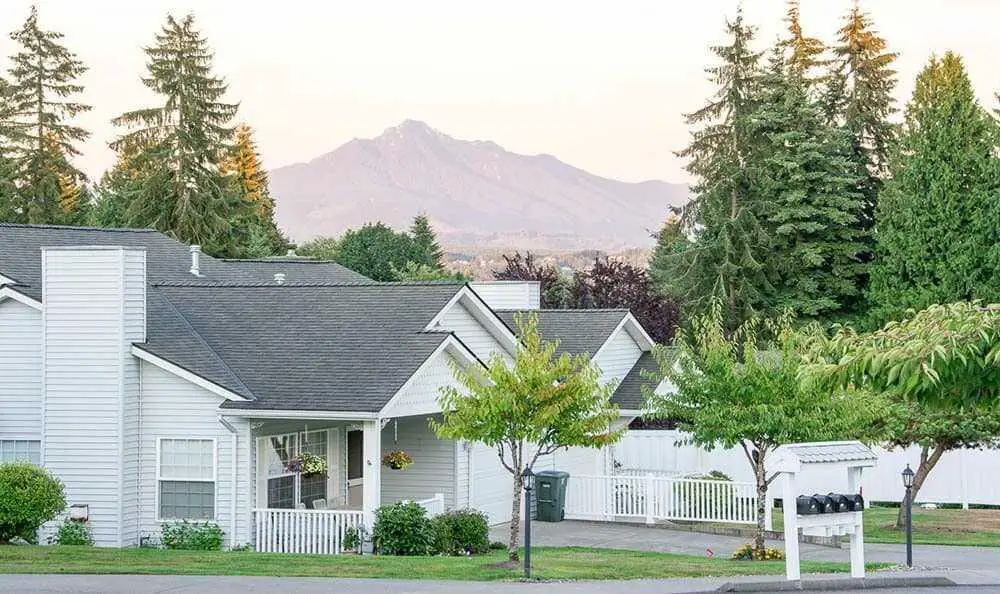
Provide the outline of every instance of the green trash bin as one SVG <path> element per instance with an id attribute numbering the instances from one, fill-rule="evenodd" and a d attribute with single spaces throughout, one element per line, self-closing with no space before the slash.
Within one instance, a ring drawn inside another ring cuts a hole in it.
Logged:
<path id="1" fill-rule="evenodd" d="M 535 486 L 537 514 L 536 519 L 540 521 L 553 522 L 558 522 L 563 520 L 565 516 L 565 504 L 566 490 L 569 473 L 562 471 L 546 470 L 535 473 Z"/>

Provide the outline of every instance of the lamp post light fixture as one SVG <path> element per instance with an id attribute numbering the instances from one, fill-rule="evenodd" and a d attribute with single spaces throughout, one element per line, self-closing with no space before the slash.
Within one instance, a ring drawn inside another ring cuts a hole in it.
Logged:
<path id="1" fill-rule="evenodd" d="M 907 567 L 912 567 L 912 488 L 914 481 L 915 474 L 908 464 L 902 473 L 902 478 L 906 493 L 906 499 L 905 503 L 906 507 L 906 561 Z"/>
<path id="2" fill-rule="evenodd" d="M 522 474 L 523 482 L 523 487 L 525 492 L 524 513 L 524 579 L 530 579 L 531 573 L 531 496 L 534 486 L 534 474 L 530 468 L 525 468 Z"/>

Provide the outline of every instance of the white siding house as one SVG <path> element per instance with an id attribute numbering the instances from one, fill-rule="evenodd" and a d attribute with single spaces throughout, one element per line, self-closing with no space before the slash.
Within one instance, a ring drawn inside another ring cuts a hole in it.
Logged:
<path id="1" fill-rule="evenodd" d="M 165 521 L 211 521 L 223 528 L 227 546 L 249 543 L 263 551 L 339 554 L 345 529 L 372 522 L 375 509 L 384 503 L 413 499 L 432 510 L 468 507 L 483 509 L 493 523 L 508 521 L 511 510 L 511 477 L 491 447 L 437 438 L 428 422 L 440 416 L 441 387 L 458 387 L 453 368 L 484 365 L 498 354 L 509 362 L 519 343 L 499 308 L 538 309 L 538 284 L 368 283 L 334 264 L 294 262 L 296 275 L 281 285 L 270 280 L 287 265 L 280 261 L 226 262 L 150 230 L 109 230 L 0 223 L 0 462 L 23 460 L 42 465 L 63 482 L 68 504 L 84 509 L 97 546 L 123 547 L 158 540 Z M 635 375 L 636 363 L 650 348 L 632 319 L 620 310 L 607 310 L 595 317 L 577 312 L 552 333 L 594 356 L 608 382 Z M 598 450 L 567 450 L 545 458 L 538 465 L 591 473 L 604 459 Z M 415 462 L 404 470 L 389 469 L 382 457 L 397 449 L 409 453 Z"/>

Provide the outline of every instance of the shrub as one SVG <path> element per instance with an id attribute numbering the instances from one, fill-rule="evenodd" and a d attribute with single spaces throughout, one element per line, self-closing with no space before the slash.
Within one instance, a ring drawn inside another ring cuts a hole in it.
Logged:
<path id="1" fill-rule="evenodd" d="M 342 545 L 344 550 L 347 551 L 357 552 L 360 550 L 361 542 L 361 537 L 357 528 L 353 527 L 350 527 L 345 530 Z"/>
<path id="2" fill-rule="evenodd" d="M 745 560 L 749 561 L 756 560 L 785 560 L 785 555 L 782 550 L 774 548 L 765 548 L 763 556 L 757 555 L 756 556 L 752 545 L 748 543 L 744 545 L 735 551 L 732 556 L 732 560 Z"/>
<path id="3" fill-rule="evenodd" d="M 164 523 L 161 528 L 161 542 L 166 549 L 191 550 L 221 550 L 222 548 L 224 534 L 221 528 L 216 524 L 208 522 L 201 523 L 197 522 L 189 522 L 185 521 Z"/>
<path id="4" fill-rule="evenodd" d="M 429 519 L 424 508 L 413 502 L 401 502 L 378 508 L 375 513 L 375 523 L 372 534 L 374 551 L 379 554 L 390 555 L 427 555 L 432 553 L 435 542 L 435 536 Z"/>
<path id="5" fill-rule="evenodd" d="M 500 550 L 507 550 L 507 544 L 499 541 L 494 541 L 489 543 L 489 548 L 491 551 Z"/>
<path id="6" fill-rule="evenodd" d="M 32 544 L 37 543 L 37 530 L 42 524 L 53 519 L 67 507 L 61 482 L 43 469 L 28 463 L 8 463 L 0 465 L 0 543 L 7 543 L 16 538 L 20 538 Z"/>
<path id="7" fill-rule="evenodd" d="M 85 522 L 75 521 L 67 517 L 60 526 L 56 534 L 51 540 L 52 543 L 60 545 L 85 546 L 93 546 L 94 542 L 91 533 L 89 525 Z"/>
<path id="8" fill-rule="evenodd" d="M 435 536 L 435 547 L 436 552 L 447 555 L 481 554 L 489 550 L 489 526 L 487 516 L 478 510 L 468 509 L 453 511 L 439 515 L 432 520 Z"/>

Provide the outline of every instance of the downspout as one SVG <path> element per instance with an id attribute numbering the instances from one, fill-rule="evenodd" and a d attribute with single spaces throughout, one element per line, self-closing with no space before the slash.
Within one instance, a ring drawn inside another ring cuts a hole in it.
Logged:
<path id="1" fill-rule="evenodd" d="M 230 533 L 230 550 L 236 546 L 237 516 L 236 512 L 237 508 L 238 491 L 237 482 L 237 472 L 238 466 L 237 462 L 238 448 L 238 430 L 227 420 L 219 414 L 218 421 L 233 435 L 231 454 L 231 480 L 230 513 L 231 524 Z"/>

